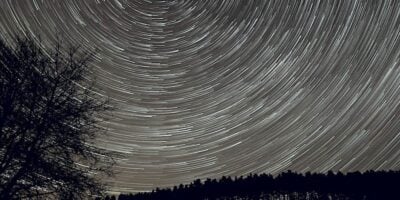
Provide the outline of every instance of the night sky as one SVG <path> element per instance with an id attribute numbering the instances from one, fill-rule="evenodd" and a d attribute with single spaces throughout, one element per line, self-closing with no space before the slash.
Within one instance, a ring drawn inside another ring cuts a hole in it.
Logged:
<path id="1" fill-rule="evenodd" d="M 66 43 L 81 44 L 85 49 L 98 48 L 93 71 L 97 76 L 97 87 L 101 95 L 110 97 L 116 109 L 108 122 L 101 125 L 109 129 L 108 136 L 99 139 L 98 146 L 124 153 L 126 157 L 120 160 L 115 168 L 117 175 L 111 179 L 113 192 L 144 191 L 189 182 L 195 179 L 215 178 L 253 173 L 277 173 L 291 169 L 299 172 L 354 171 L 400 169 L 400 1 L 354 0 L 349 1 L 219 0 L 0 0 L 0 36 L 7 41 L 15 34 L 27 34 L 42 42 L 45 47 L 52 47 L 57 35 L 61 35 Z"/>

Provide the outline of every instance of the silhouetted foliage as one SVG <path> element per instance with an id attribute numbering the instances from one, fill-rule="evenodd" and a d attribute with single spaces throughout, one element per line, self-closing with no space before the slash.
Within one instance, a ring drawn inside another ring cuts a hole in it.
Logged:
<path id="1" fill-rule="evenodd" d="M 119 200 L 165 200 L 169 199 L 178 200 L 185 200 L 189 199 L 194 200 L 244 200 L 257 199 L 273 200 L 277 199 L 294 200 L 306 199 L 309 200 L 320 199 L 325 200 L 332 199 L 337 200 L 354 199 L 373 200 L 400 199 L 397 193 L 398 183 L 400 179 L 400 171 L 368 171 L 364 173 L 354 172 L 344 174 L 340 172 L 335 173 L 330 170 L 327 174 L 313 173 L 300 174 L 290 171 L 282 173 L 275 177 L 265 174 L 251 174 L 246 177 L 236 177 L 233 179 L 225 176 L 218 180 L 214 179 L 207 179 L 203 182 L 198 179 L 188 185 L 184 185 L 174 186 L 173 189 L 158 189 L 154 191 L 134 194 L 123 194 L 119 195 Z"/>
<path id="2" fill-rule="evenodd" d="M 14 40 L 14 44 L 8 45 L 0 39 L 0 167 L 0 199 L 17 199 L 50 196 L 57 199 L 80 199 L 99 194 L 103 191 L 104 187 L 98 177 L 94 177 L 93 174 L 111 175 L 111 167 L 114 162 L 111 153 L 94 145 L 94 139 L 100 134 L 106 132 L 98 124 L 98 120 L 95 115 L 110 108 L 104 98 L 95 94 L 93 89 L 94 80 L 88 64 L 93 58 L 93 51 L 82 51 L 77 47 L 62 48 L 59 41 L 53 49 L 43 50 L 40 45 L 31 38 L 18 38 Z"/>

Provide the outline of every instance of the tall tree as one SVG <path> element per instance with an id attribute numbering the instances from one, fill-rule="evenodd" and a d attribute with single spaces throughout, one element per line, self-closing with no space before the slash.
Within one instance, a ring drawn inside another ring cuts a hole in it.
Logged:
<path id="1" fill-rule="evenodd" d="M 0 199 L 17 199 L 25 197 L 29 198 L 45 195 L 50 195 L 58 199 L 82 199 L 91 196 L 101 194 L 104 189 L 104 184 L 100 181 L 99 174 L 112 175 L 111 167 L 114 163 L 113 153 L 104 149 L 97 147 L 94 142 L 95 138 L 104 133 L 104 129 L 99 126 L 98 114 L 111 110 L 106 99 L 95 92 L 93 75 L 90 68 L 90 63 L 94 57 L 93 51 L 85 50 L 75 46 L 63 48 L 59 41 L 52 49 L 44 50 L 40 43 L 35 42 L 32 38 L 23 38 L 17 37 L 11 45 L 6 44 L 3 40 L 0 40 Z"/>

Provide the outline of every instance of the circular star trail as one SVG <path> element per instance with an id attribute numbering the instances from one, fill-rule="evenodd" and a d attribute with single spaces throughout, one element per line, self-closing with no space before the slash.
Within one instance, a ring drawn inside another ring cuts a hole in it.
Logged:
<path id="1" fill-rule="evenodd" d="M 85 48 L 98 48 L 94 71 L 98 77 L 97 85 L 102 95 L 109 96 L 117 109 L 107 124 L 109 135 L 99 139 L 99 145 L 126 155 L 115 168 L 117 175 L 111 180 L 114 192 L 144 191 L 189 182 L 197 178 L 214 178 L 264 172 L 275 174 L 285 170 L 325 172 L 329 170 L 354 171 L 400 169 L 400 5 L 399 1 L 356 0 L 352 1 L 321 1 L 201 0 L 36 0 L 3 0 L 0 6 L 0 25 L 1 37 L 8 41 L 15 34 L 28 34 L 50 47 L 59 34 L 68 42 L 81 44 Z"/>

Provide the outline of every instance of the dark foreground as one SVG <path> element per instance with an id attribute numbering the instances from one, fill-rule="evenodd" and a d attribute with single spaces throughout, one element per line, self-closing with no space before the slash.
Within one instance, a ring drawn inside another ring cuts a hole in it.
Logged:
<path id="1" fill-rule="evenodd" d="M 326 200 L 330 199 L 339 200 L 351 200 L 355 199 L 372 200 L 396 200 L 400 199 L 400 171 L 368 171 L 364 173 L 354 172 L 344 174 L 340 172 L 336 173 L 330 172 L 326 174 L 316 173 L 301 174 L 289 171 L 280 174 L 276 177 L 266 174 L 256 174 L 245 177 L 223 177 L 219 180 L 213 179 L 208 179 L 204 181 L 197 180 L 187 185 L 181 185 L 170 188 L 153 190 L 152 192 L 132 194 L 122 194 L 117 198 L 120 200 L 185 200 L 240 200 L 244 199 L 248 200 L 252 199 L 273 200 L 281 199 L 290 200 L 296 200 L 305 199 L 310 200 L 319 199 Z M 116 197 L 106 197 L 112 199 Z"/>

